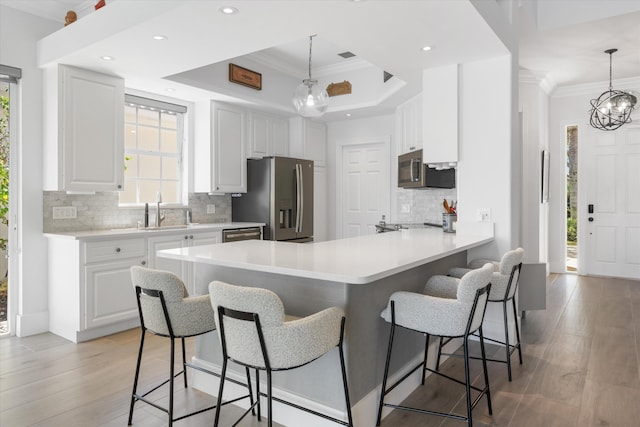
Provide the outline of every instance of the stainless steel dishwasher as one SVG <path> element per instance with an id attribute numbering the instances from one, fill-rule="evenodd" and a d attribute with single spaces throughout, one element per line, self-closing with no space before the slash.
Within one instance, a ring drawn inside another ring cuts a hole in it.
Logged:
<path id="1" fill-rule="evenodd" d="M 222 243 L 239 241 L 246 240 L 262 240 L 262 232 L 261 227 L 244 227 L 246 228 L 223 229 L 222 232 Z"/>

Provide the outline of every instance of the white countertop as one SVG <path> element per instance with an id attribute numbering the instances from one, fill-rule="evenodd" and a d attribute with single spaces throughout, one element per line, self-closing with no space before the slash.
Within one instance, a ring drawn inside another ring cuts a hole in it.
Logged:
<path id="1" fill-rule="evenodd" d="M 311 243 L 297 243 L 251 240 L 215 245 L 207 245 L 157 251 L 157 256 L 208 264 L 331 281 L 360 284 L 372 282 L 409 269 L 489 242 L 493 240 L 493 234 L 453 233 L 445 233 L 439 228 L 428 228 L 424 229 L 411 229 L 330 241 Z"/>
<path id="2" fill-rule="evenodd" d="M 99 238 L 128 237 L 143 237 L 164 233 L 174 233 L 178 234 L 187 230 L 192 231 L 200 230 L 201 231 L 215 231 L 229 229 L 251 227 L 261 227 L 265 225 L 264 223 L 243 222 L 230 222 L 226 223 L 204 223 L 185 225 L 168 225 L 159 227 L 141 228 L 129 228 L 65 232 L 51 233 L 44 233 L 45 237 L 56 238 L 63 238 L 79 240 L 87 240 Z"/>

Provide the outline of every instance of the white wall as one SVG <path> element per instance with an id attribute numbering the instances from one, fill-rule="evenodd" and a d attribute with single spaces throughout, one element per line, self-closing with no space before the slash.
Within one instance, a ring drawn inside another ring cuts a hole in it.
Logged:
<path id="1" fill-rule="evenodd" d="M 19 292 L 16 331 L 17 335 L 24 336 L 48 331 L 47 251 L 47 241 L 42 235 L 43 198 L 42 193 L 42 142 L 43 138 L 42 119 L 42 72 L 36 65 L 36 42 L 46 35 L 60 28 L 61 24 L 23 13 L 11 8 L 0 6 L 0 63 L 22 69 L 22 78 L 20 82 L 20 117 L 22 133 L 20 144 L 21 149 L 20 180 L 20 216 L 17 221 L 21 225 L 19 262 L 22 266 L 20 284 L 10 283 L 10 292 Z"/>
<path id="2" fill-rule="evenodd" d="M 522 189 L 522 226 L 520 234 L 522 246 L 525 250 L 525 263 L 548 263 L 548 211 L 549 203 L 541 203 L 541 156 L 542 150 L 549 150 L 548 133 L 549 98 L 545 81 L 529 73 L 521 71 L 520 76 L 520 111 L 522 123 L 523 152 L 522 173 L 523 178 Z"/>
<path id="3" fill-rule="evenodd" d="M 460 115 L 460 127 L 459 154 L 457 182 L 458 192 L 458 222 L 476 222 L 478 209 L 491 209 L 491 219 L 495 224 L 495 241 L 479 250 L 469 252 L 469 258 L 485 257 L 498 260 L 505 251 L 513 248 L 517 241 L 511 230 L 514 222 L 519 223 L 519 218 L 515 217 L 512 210 L 512 186 L 520 183 L 520 171 L 518 165 L 512 164 L 512 141 L 512 125 L 512 121 L 518 120 L 512 115 L 511 57 L 507 55 L 486 60 L 462 64 L 461 68 Z"/>
<path id="4" fill-rule="evenodd" d="M 565 175 L 566 139 L 565 128 L 569 125 L 578 125 L 578 153 L 581 145 L 580 129 L 589 126 L 589 118 L 590 100 L 597 97 L 608 88 L 609 81 L 558 88 L 552 95 L 549 102 L 549 139 L 550 161 L 549 216 L 549 271 L 554 272 L 564 272 L 566 261 L 566 180 Z M 625 89 L 640 92 L 640 75 L 636 78 L 612 81 L 614 89 Z M 580 250 L 580 233 L 578 238 L 579 252 Z M 579 177 L 585 175 L 581 169 Z"/>
<path id="5" fill-rule="evenodd" d="M 336 239 L 337 212 L 336 187 L 336 178 L 337 174 L 336 167 L 337 162 L 336 157 L 337 142 L 344 140 L 355 140 L 359 138 L 366 139 L 374 137 L 389 136 L 391 141 L 391 152 L 396 153 L 395 145 L 396 143 L 395 132 L 395 114 L 361 119 L 338 121 L 327 123 L 327 168 L 328 202 L 327 207 L 329 215 L 328 232 L 328 239 Z M 396 158 L 392 155 L 389 160 L 390 164 L 390 173 L 391 189 L 396 188 L 397 166 Z"/>

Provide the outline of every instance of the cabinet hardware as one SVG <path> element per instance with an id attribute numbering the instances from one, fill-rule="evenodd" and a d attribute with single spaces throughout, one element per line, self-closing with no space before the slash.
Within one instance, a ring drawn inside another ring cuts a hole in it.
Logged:
<path id="1" fill-rule="evenodd" d="M 120 253 L 121 252 L 121 248 L 117 247 L 119 248 L 116 248 L 115 252 L 116 250 L 116 253 Z"/>

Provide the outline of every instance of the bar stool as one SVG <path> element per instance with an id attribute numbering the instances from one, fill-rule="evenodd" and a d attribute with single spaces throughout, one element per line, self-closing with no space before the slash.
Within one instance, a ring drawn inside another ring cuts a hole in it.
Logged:
<path id="1" fill-rule="evenodd" d="M 485 357 L 482 323 L 491 286 L 490 279 L 493 266 L 488 264 L 481 268 L 468 273 L 460 281 L 455 298 L 442 298 L 411 292 L 396 292 L 391 295 L 388 305 L 381 314 L 382 318 L 391 324 L 388 348 L 386 359 L 376 425 L 380 425 L 383 406 L 467 421 L 468 426 L 472 427 L 472 411 L 483 396 L 486 396 L 489 414 L 492 414 L 490 390 Z M 467 412 L 466 416 L 384 403 L 384 399 L 387 394 L 419 368 L 422 368 L 421 382 L 423 386 L 426 370 L 465 386 L 466 394 Z M 391 386 L 387 388 L 387 381 L 394 337 L 396 326 L 424 334 L 426 338 L 423 361 L 406 374 Z M 427 356 L 430 335 L 451 338 L 463 338 L 465 382 L 464 382 L 427 367 Z M 470 384 L 468 339 L 469 335 L 477 331 L 479 334 L 485 385 L 481 389 Z M 480 393 L 472 402 L 472 389 Z"/>
<path id="2" fill-rule="evenodd" d="M 268 427 L 272 426 L 273 420 L 272 401 L 274 400 L 343 425 L 353 426 L 343 351 L 343 343 L 345 320 L 343 309 L 336 307 L 331 307 L 306 317 L 288 321 L 285 317 L 284 308 L 280 298 L 272 291 L 265 289 L 232 285 L 218 281 L 212 281 L 209 286 L 212 306 L 217 313 L 216 323 L 223 354 L 223 363 L 217 403 L 221 406 L 228 359 L 248 368 L 265 371 L 267 378 L 267 394 L 260 393 L 259 375 L 256 375 L 257 400 L 251 407 L 257 406 L 259 422 L 261 419 L 260 396 L 266 396 L 268 409 Z M 272 396 L 272 372 L 294 369 L 312 362 L 336 347 L 338 348 L 348 421 L 344 421 L 286 401 Z M 220 410 L 215 415 L 214 426 L 218 426 Z"/>
<path id="3" fill-rule="evenodd" d="M 453 278 L 460 278 L 473 269 L 484 263 L 490 262 L 494 267 L 491 280 L 492 288 L 489 298 L 489 302 L 501 302 L 503 314 L 505 341 L 497 340 L 485 337 L 486 340 L 499 344 L 505 347 L 506 356 L 505 360 L 489 358 L 486 359 L 493 362 L 506 363 L 508 374 L 508 380 L 512 381 L 511 357 L 517 348 L 519 359 L 519 364 L 523 363 L 515 297 L 519 281 L 524 251 L 521 247 L 506 252 L 499 262 L 483 259 L 473 260 L 468 264 L 468 268 L 454 268 L 449 270 L 448 275 L 453 277 L 435 276 L 433 286 L 425 292 L 441 296 L 443 291 L 448 294 L 454 293 L 458 282 Z M 515 344 L 510 343 L 508 327 L 507 305 L 510 301 L 512 305 L 516 336 Z M 439 348 L 438 359 L 439 364 L 442 342 Z"/>
<path id="4" fill-rule="evenodd" d="M 218 374 L 186 362 L 185 338 L 200 335 L 215 330 L 215 317 L 208 295 L 190 297 L 181 279 L 169 272 L 154 270 L 134 265 L 130 271 L 135 290 L 141 326 L 141 334 L 128 421 L 128 425 L 132 424 L 135 401 L 142 401 L 168 414 L 168 425 L 172 426 L 173 422 L 216 408 L 217 404 L 179 417 L 174 418 L 174 379 L 183 374 L 184 388 L 188 388 L 186 366 L 217 376 Z M 158 336 L 170 338 L 170 377 L 141 395 L 137 391 L 145 337 L 147 331 Z M 169 385 L 169 407 L 165 408 L 148 399 L 146 396 L 168 383 Z M 178 337 L 182 342 L 182 371 L 174 373 L 175 341 Z M 249 396 L 251 396 L 250 381 L 247 384 Z M 249 379 L 249 373 L 247 368 L 247 379 Z"/>

